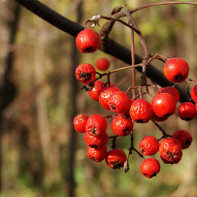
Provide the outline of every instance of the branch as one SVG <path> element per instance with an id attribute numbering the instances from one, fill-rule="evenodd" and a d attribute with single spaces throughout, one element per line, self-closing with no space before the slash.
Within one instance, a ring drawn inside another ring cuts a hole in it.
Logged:
<path id="1" fill-rule="evenodd" d="M 52 25 L 65 32 L 75 37 L 76 37 L 78 33 L 84 29 L 82 26 L 64 17 L 37 0 L 15 0 L 15 1 L 43 19 Z M 113 56 L 121 60 L 130 65 L 131 65 L 131 54 L 130 50 L 127 49 L 111 39 L 108 39 L 105 43 L 101 43 L 100 50 Z M 147 77 L 148 77 L 153 81 L 161 86 L 171 86 L 174 84 L 170 82 L 164 77 L 163 73 L 151 65 L 149 65 L 146 71 Z M 182 88 L 176 88 L 179 90 L 180 94 L 180 99 L 183 103 L 184 102 L 188 101 L 186 92 L 181 89 Z M 135 54 L 136 65 L 141 63 L 143 59 Z M 142 68 L 135 68 L 139 71 L 142 72 Z"/>

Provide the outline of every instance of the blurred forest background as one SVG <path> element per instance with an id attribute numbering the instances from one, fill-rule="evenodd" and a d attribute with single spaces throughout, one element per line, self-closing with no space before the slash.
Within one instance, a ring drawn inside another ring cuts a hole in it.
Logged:
<path id="1" fill-rule="evenodd" d="M 138 197 L 168 196 L 173 197 L 197 197 L 197 118 L 190 122 L 185 122 L 179 119 L 174 115 L 161 125 L 170 134 L 179 129 L 185 129 L 191 132 L 193 138 L 193 142 L 190 148 L 183 151 L 183 157 L 180 163 L 176 165 L 165 165 L 161 162 L 161 171 L 156 177 L 149 179 L 142 176 L 138 168 L 142 159 L 134 152 L 129 159 L 130 167 L 129 173 L 124 173 L 122 169 L 113 171 L 104 162 L 96 163 L 86 158 L 86 145 L 81 134 L 76 133 L 73 129 L 72 122 L 73 117 L 80 113 L 90 114 L 97 113 L 104 115 L 110 114 L 100 107 L 99 103 L 93 101 L 85 91 L 81 90 L 82 85 L 74 78 L 73 70 L 78 64 L 86 62 L 93 64 L 100 57 L 108 57 L 111 63 L 110 69 L 126 66 L 123 62 L 100 51 L 93 54 L 79 54 L 75 45 L 75 38 L 59 30 L 33 14 L 12 0 L 0 0 L 0 183 L 1 197 L 61 197 L 65 196 L 72 197 L 129 197 L 133 196 Z M 191 67 L 189 77 L 197 80 L 197 6 L 177 5 L 175 6 L 162 6 L 150 8 L 138 12 L 133 15 L 148 44 L 151 54 L 159 53 L 170 57 L 179 56 L 187 61 Z M 48 6 L 64 16 L 83 25 L 85 20 L 96 14 L 110 15 L 112 9 L 116 6 L 125 4 L 130 8 L 157 1 L 137 0 L 99 0 L 95 1 L 89 0 L 41 0 Z M 139 140 L 147 135 L 153 135 L 161 138 L 161 132 L 150 122 L 146 124 L 135 124 L 134 129 L 135 146 L 138 147 Z M 130 49 L 130 30 L 117 22 L 109 36 L 126 47 Z M 125 91 L 131 83 L 130 74 L 127 70 L 112 76 L 112 82 Z M 128 152 L 130 137 L 125 137 L 118 140 L 118 146 Z M 140 57 L 144 55 L 138 39 L 135 40 L 136 52 Z M 158 69 L 162 69 L 162 64 L 157 61 L 153 63 Z M 109 120 L 108 133 L 111 133 Z M 101 30 L 96 26 L 95 31 Z M 161 161 L 157 153 L 156 157 Z M 102 20 L 101 25 L 106 21 Z M 110 142 L 107 147 L 110 149 Z"/>

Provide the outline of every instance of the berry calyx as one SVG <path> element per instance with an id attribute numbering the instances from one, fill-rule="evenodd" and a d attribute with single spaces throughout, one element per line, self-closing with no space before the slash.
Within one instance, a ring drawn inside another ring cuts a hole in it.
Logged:
<path id="1" fill-rule="evenodd" d="M 151 106 L 152 104 L 152 108 L 154 112 L 158 117 L 163 118 L 167 117 L 171 115 L 175 112 L 176 108 L 176 104 L 175 99 L 172 97 L 173 96 L 167 93 L 162 93 L 155 95 L 155 96 L 152 101 Z"/>
<path id="2" fill-rule="evenodd" d="M 75 117 L 73 120 L 73 125 L 76 131 L 80 133 L 85 133 L 86 131 L 86 124 L 88 117 L 86 114 L 80 114 L 76 116 Z"/>
<path id="3" fill-rule="evenodd" d="M 134 103 L 131 104 L 130 111 L 130 115 L 133 121 L 139 123 L 145 123 L 149 121 L 151 119 L 153 111 L 152 108 L 151 104 L 147 101 L 143 99 L 138 99 L 132 102 Z"/>
<path id="4" fill-rule="evenodd" d="M 157 91 L 156 95 L 157 94 L 162 93 L 168 93 L 172 95 L 175 100 L 176 104 L 179 100 L 180 96 L 179 92 L 176 88 L 169 86 L 161 88 Z"/>
<path id="5" fill-rule="evenodd" d="M 98 80 L 98 82 L 97 80 L 94 84 L 94 87 L 89 91 L 88 92 L 89 95 L 93 100 L 98 101 L 99 99 L 100 92 L 104 89 L 104 82 Z"/>
<path id="6" fill-rule="evenodd" d="M 120 149 L 113 149 L 108 152 L 106 157 L 105 160 L 108 166 L 113 169 L 118 169 L 124 166 L 124 162 L 126 161 L 127 157 L 124 151 Z"/>
<path id="7" fill-rule="evenodd" d="M 187 77 L 189 72 L 189 67 L 186 61 L 180 58 L 170 58 L 165 64 L 163 70 L 163 72 L 166 78 L 170 81 L 176 83 L 180 83 L 184 81 Z"/>
<path id="8" fill-rule="evenodd" d="M 160 156 L 164 163 L 169 164 L 175 164 L 179 162 L 181 160 L 182 156 L 182 148 L 181 144 L 177 139 L 170 137 L 166 138 L 165 138 L 160 142 L 159 149 Z"/>
<path id="9" fill-rule="evenodd" d="M 84 29 L 86 30 L 83 30 L 77 35 L 76 40 L 76 45 L 79 51 L 83 53 L 90 53 L 94 52 L 99 48 L 100 44 L 100 38 L 98 33 L 93 30 L 89 29 Z"/>
<path id="10" fill-rule="evenodd" d="M 144 160 L 143 160 L 141 164 L 140 165 L 140 170 L 143 175 L 148 178 L 153 178 L 151 177 L 156 176 L 157 173 L 160 172 L 160 164 L 158 160 L 154 158 L 149 158 Z"/>
<path id="11" fill-rule="evenodd" d="M 159 149 L 159 141 L 153 136 L 148 136 L 144 137 L 140 142 L 139 145 L 139 149 L 142 154 L 148 156 L 153 155 L 157 153 Z"/>
<path id="12" fill-rule="evenodd" d="M 95 66 L 96 66 L 98 70 L 102 71 L 106 71 L 109 67 L 110 63 L 108 59 L 106 58 L 99 58 L 96 62 Z"/>
<path id="13" fill-rule="evenodd" d="M 181 143 L 182 149 L 187 149 L 191 144 L 193 139 L 191 135 L 188 131 L 184 130 L 177 130 L 173 135 L 172 137 L 176 139 Z"/>
<path id="14" fill-rule="evenodd" d="M 195 116 L 197 112 L 196 111 L 195 105 L 193 103 L 189 102 L 184 102 L 186 103 L 182 103 L 179 107 L 178 110 L 178 114 L 181 119 L 184 120 L 188 121 L 192 120 Z"/>
<path id="15" fill-rule="evenodd" d="M 88 63 L 84 63 L 78 66 L 77 67 L 75 71 L 75 73 L 76 79 L 80 81 L 84 84 L 88 84 L 95 80 L 96 76 L 95 78 L 96 74 L 96 71 L 93 65 L 92 65 Z"/>
<path id="16" fill-rule="evenodd" d="M 105 159 L 105 158 L 107 154 L 107 148 L 108 147 L 104 146 L 100 148 L 93 148 L 89 146 L 88 145 L 86 153 L 88 158 L 94 161 L 99 162 L 100 162 Z"/>
<path id="17" fill-rule="evenodd" d="M 108 104 L 109 109 L 113 112 L 119 113 L 122 114 L 128 114 L 129 112 L 130 107 L 132 102 L 131 98 L 125 93 L 121 91 L 117 91 L 113 93 L 109 99 Z"/>
<path id="18" fill-rule="evenodd" d="M 132 132 L 133 128 L 133 123 L 130 117 L 120 116 L 122 115 L 117 115 L 113 120 L 111 124 L 112 131 L 117 135 L 120 136 L 126 136 L 130 134 Z"/>
<path id="19" fill-rule="evenodd" d="M 97 136 L 102 134 L 102 133 L 106 132 L 107 127 L 107 123 L 106 119 L 102 116 L 98 114 L 94 114 L 92 115 L 87 119 L 86 126 L 86 132 L 91 135 Z"/>
<path id="20" fill-rule="evenodd" d="M 191 92 L 191 96 L 194 102 L 197 103 L 197 84 L 192 88 Z"/>

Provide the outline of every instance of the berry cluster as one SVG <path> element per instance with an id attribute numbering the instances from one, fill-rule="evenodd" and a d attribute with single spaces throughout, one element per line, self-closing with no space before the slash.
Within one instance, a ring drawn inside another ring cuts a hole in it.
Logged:
<path id="1" fill-rule="evenodd" d="M 177 107 L 180 96 L 179 92 L 175 87 L 188 78 L 189 71 L 189 67 L 186 61 L 178 57 L 172 58 L 168 58 L 157 54 L 144 59 L 147 61 L 139 65 L 130 66 L 130 67 L 139 66 L 146 67 L 153 59 L 158 59 L 164 62 L 163 73 L 166 78 L 176 85 L 160 88 L 156 85 L 147 83 L 145 72 L 143 73 L 141 86 L 130 87 L 126 92 L 123 91 L 114 84 L 110 83 L 110 74 L 120 70 L 111 71 L 102 74 L 96 71 L 95 67 L 87 62 L 77 66 L 75 74 L 77 80 L 81 81 L 91 98 L 99 103 L 106 110 L 110 111 L 114 114 L 104 117 L 98 114 L 94 114 L 90 116 L 83 114 L 79 114 L 74 118 L 73 123 L 76 131 L 80 133 L 85 133 L 84 138 L 87 145 L 87 157 L 97 162 L 104 160 L 110 168 L 117 169 L 124 167 L 126 173 L 128 169 L 128 159 L 133 150 L 144 158 L 140 166 L 141 173 L 146 177 L 150 178 L 156 175 L 160 170 L 160 162 L 152 156 L 159 152 L 161 160 L 166 164 L 176 164 L 182 159 L 182 150 L 188 148 L 192 142 L 192 136 L 187 130 L 177 130 L 171 135 L 166 133 L 158 123 L 165 121 L 176 112 Z M 133 130 L 134 124 L 140 124 L 147 123 L 151 120 L 162 132 L 162 136 L 159 140 L 152 136 L 146 136 L 139 142 L 139 151 L 133 146 L 133 142 L 131 139 L 131 145 L 128 156 L 122 149 L 116 148 L 115 142 L 119 136 L 126 136 L 130 135 L 133 140 Z M 100 42 L 100 37 L 96 32 L 90 29 L 85 29 L 79 33 L 76 39 L 77 48 L 83 53 L 89 53 L 94 52 L 99 48 Z M 197 106 L 192 101 L 182 103 L 178 108 L 178 115 L 182 120 L 191 121 L 195 116 L 197 112 Z M 97 69 L 103 71 L 109 68 L 109 61 L 105 57 L 96 62 Z M 107 123 L 106 118 L 112 118 L 111 125 L 111 129 L 115 135 L 113 136 L 108 136 L 107 129 Z M 197 103 L 197 84 L 191 90 L 190 98 Z M 139 95 L 134 94 L 132 98 L 128 95 L 129 90 L 134 90 L 138 89 Z M 112 149 L 107 150 L 108 139 L 112 139 Z M 156 94 L 152 95 L 148 89 L 149 87 L 156 89 Z M 146 94 L 151 97 L 151 103 L 142 96 Z M 107 81 L 105 84 L 102 80 L 98 80 L 107 75 Z M 145 86 L 146 92 L 141 91 Z M 187 80 L 195 82 L 194 80 L 189 79 Z M 144 156 L 151 156 L 145 159 Z"/>

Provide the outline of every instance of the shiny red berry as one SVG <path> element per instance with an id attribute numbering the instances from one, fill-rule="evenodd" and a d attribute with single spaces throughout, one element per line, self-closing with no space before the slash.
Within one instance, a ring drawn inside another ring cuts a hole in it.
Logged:
<path id="1" fill-rule="evenodd" d="M 176 102 L 176 104 L 179 100 L 180 96 L 179 91 L 175 88 L 171 86 L 167 86 L 167 87 L 160 88 L 157 93 L 157 94 L 162 93 L 168 93 L 172 95 Z"/>
<path id="2" fill-rule="evenodd" d="M 129 112 L 130 107 L 132 102 L 131 98 L 125 93 L 121 91 L 117 91 L 113 93 L 109 99 L 108 103 L 109 109 L 113 112 L 119 113 L 122 114 L 128 114 Z"/>
<path id="3" fill-rule="evenodd" d="M 148 178 L 153 178 L 151 177 L 156 176 L 157 173 L 160 172 L 160 164 L 158 160 L 154 158 L 149 158 L 144 160 L 143 160 L 141 164 L 140 165 L 140 170 L 143 175 Z"/>
<path id="4" fill-rule="evenodd" d="M 97 162 L 101 162 L 104 158 L 105 160 L 105 158 L 107 154 L 107 148 L 108 147 L 104 146 L 100 148 L 93 148 L 89 146 L 88 145 L 86 153 L 88 158 L 93 160 Z"/>
<path id="5" fill-rule="evenodd" d="M 165 64 L 163 70 L 163 72 L 166 78 L 170 81 L 175 83 L 179 83 L 184 81 L 187 77 L 189 72 L 189 67 L 186 61 L 180 58 L 170 58 Z"/>
<path id="6" fill-rule="evenodd" d="M 87 145 L 93 148 L 100 148 L 105 145 L 107 144 L 108 140 L 108 136 L 106 132 L 105 132 L 98 136 L 96 136 L 90 135 L 87 131 L 84 136 L 84 139 Z"/>
<path id="7" fill-rule="evenodd" d="M 75 71 L 75 73 L 76 79 L 80 81 L 84 84 L 88 84 L 93 81 L 95 80 L 96 72 L 96 71 L 93 65 L 92 65 L 88 63 L 84 63 L 78 66 L 77 67 Z"/>
<path id="8" fill-rule="evenodd" d="M 188 131 L 184 130 L 177 130 L 173 135 L 172 137 L 176 139 L 181 143 L 182 149 L 187 149 L 191 144 L 193 139 L 191 135 Z"/>
<path id="9" fill-rule="evenodd" d="M 177 139 L 170 137 L 166 138 L 165 138 L 160 142 L 159 149 L 160 156 L 164 163 L 169 164 L 175 164 L 179 162 L 181 160 L 182 156 L 182 148 L 181 144 Z"/>
<path id="10" fill-rule="evenodd" d="M 176 104 L 175 99 L 172 97 L 173 96 L 167 93 L 162 93 L 155 95 L 155 96 L 152 101 L 151 106 L 152 104 L 152 108 L 154 112 L 158 117 L 163 118 L 167 117 L 171 115 L 175 112 L 176 108 Z"/>
<path id="11" fill-rule="evenodd" d="M 197 103 L 197 84 L 192 88 L 191 92 L 191 96 L 194 102 Z"/>
<path id="12" fill-rule="evenodd" d="M 86 30 L 83 30 L 77 35 L 76 40 L 76 44 L 79 51 L 83 53 L 90 53 L 94 52 L 99 48 L 100 44 L 100 38 L 98 34 L 98 33 L 93 30 L 89 29 L 84 29 Z"/>
<path id="13" fill-rule="evenodd" d="M 130 117 L 120 116 L 122 115 L 117 115 L 113 120 L 111 124 L 112 131 L 117 135 L 120 136 L 126 136 L 130 134 L 132 132 L 133 128 L 133 123 Z"/>
<path id="14" fill-rule="evenodd" d="M 98 114 L 94 114 L 92 115 L 91 115 L 88 119 L 86 123 L 86 132 L 91 135 L 97 136 L 103 134 L 105 132 L 106 132 L 107 127 L 107 123 L 106 119 L 102 116 Z"/>
<path id="15" fill-rule="evenodd" d="M 98 101 L 99 99 L 100 92 L 104 89 L 104 82 L 98 80 L 98 82 L 97 80 L 94 84 L 94 87 L 89 91 L 88 92 L 89 95 L 93 100 Z"/>
<path id="16" fill-rule="evenodd" d="M 130 115 L 134 122 L 142 123 L 146 123 L 147 122 L 151 119 L 153 111 L 152 108 L 151 104 L 147 101 L 143 99 L 138 99 L 134 101 L 133 101 L 130 108 Z"/>
<path id="17" fill-rule="evenodd" d="M 152 119 L 153 120 L 158 122 L 162 122 L 168 119 L 169 116 L 165 116 L 160 118 L 160 117 L 157 116 L 154 112 L 153 110 Z"/>
<path id="18" fill-rule="evenodd" d="M 109 60 L 106 58 L 99 58 L 96 62 L 95 66 L 96 66 L 98 70 L 104 71 L 108 69 L 110 64 Z"/>
<path id="19" fill-rule="evenodd" d="M 197 112 L 196 111 L 195 105 L 193 103 L 189 102 L 184 102 L 186 103 L 182 103 L 179 107 L 178 110 L 178 114 L 181 119 L 184 120 L 188 121 L 192 120 L 195 116 Z"/>
<path id="20" fill-rule="evenodd" d="M 153 155 L 157 153 L 159 149 L 159 141 L 153 136 L 147 136 L 145 137 L 141 140 L 139 144 L 139 148 L 140 152 L 144 155 L 151 156 L 149 155 Z"/>
<path id="21" fill-rule="evenodd" d="M 86 124 L 88 117 L 86 114 L 80 114 L 76 116 L 75 117 L 73 121 L 73 124 L 76 131 L 80 133 L 85 133 L 86 129 Z"/>
<path id="22" fill-rule="evenodd" d="M 107 110 L 110 110 L 108 104 L 108 102 L 111 96 L 114 92 L 120 91 L 120 89 L 116 87 L 107 87 L 105 88 L 101 91 L 101 92 L 99 96 L 99 102 L 102 107 Z"/>
<path id="23" fill-rule="evenodd" d="M 106 162 L 109 167 L 114 169 L 118 169 L 124 166 L 124 162 L 126 161 L 127 157 L 124 151 L 120 149 L 114 149 L 110 150 L 107 154 L 107 155 L 105 159 Z"/>

